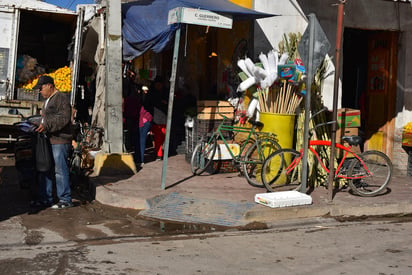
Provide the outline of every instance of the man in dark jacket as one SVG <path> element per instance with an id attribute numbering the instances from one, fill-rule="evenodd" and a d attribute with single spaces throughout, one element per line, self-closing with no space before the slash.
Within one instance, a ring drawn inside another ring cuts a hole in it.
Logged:
<path id="1" fill-rule="evenodd" d="M 68 163 L 67 163 L 69 151 L 71 147 L 72 138 L 71 129 L 71 108 L 68 97 L 56 89 L 53 78 L 45 75 L 40 77 L 34 89 L 39 89 L 41 94 L 45 100 L 42 111 L 42 119 L 40 124 L 36 131 L 46 133 L 50 140 L 54 162 L 54 168 L 47 172 L 40 172 L 40 199 L 39 203 L 43 206 L 47 206 L 52 205 L 53 209 L 61 209 L 71 207 L 72 203 Z M 53 205 L 53 200 L 52 191 L 53 181 L 55 179 L 57 196 L 59 201 Z"/>

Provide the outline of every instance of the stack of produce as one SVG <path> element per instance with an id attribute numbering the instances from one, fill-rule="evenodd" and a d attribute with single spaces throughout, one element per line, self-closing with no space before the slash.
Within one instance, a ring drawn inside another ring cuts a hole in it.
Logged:
<path id="1" fill-rule="evenodd" d="M 408 122 L 403 128 L 403 131 L 408 133 L 412 133 L 412 122 Z"/>
<path id="2" fill-rule="evenodd" d="M 402 137 L 402 144 L 403 146 L 412 147 L 412 122 L 408 122 L 403 128 Z"/>
<path id="3" fill-rule="evenodd" d="M 66 66 L 63 67 L 58 69 L 53 72 L 43 75 L 47 75 L 53 78 L 57 89 L 62 92 L 70 92 L 72 88 L 71 85 L 71 71 L 70 67 Z M 29 83 L 25 84 L 22 88 L 29 90 L 32 90 L 33 88 L 37 83 L 40 76 L 39 74 L 35 79 L 31 80 Z"/>

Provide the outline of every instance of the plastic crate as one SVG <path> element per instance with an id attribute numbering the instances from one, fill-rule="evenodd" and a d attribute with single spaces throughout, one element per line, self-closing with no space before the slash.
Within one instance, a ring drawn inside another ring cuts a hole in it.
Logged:
<path id="1" fill-rule="evenodd" d="M 312 199 L 309 195 L 301 193 L 297 191 L 283 191 L 279 192 L 267 193 L 255 194 L 255 202 L 273 208 L 286 207 L 290 206 L 305 205 L 312 203 Z"/>
<path id="2" fill-rule="evenodd" d="M 408 176 L 412 177 L 412 149 L 410 149 L 408 153 L 408 157 L 407 172 L 407 176 Z"/>

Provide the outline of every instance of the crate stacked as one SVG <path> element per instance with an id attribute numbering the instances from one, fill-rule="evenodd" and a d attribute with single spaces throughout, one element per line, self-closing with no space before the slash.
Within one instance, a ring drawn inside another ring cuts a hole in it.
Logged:
<path id="1" fill-rule="evenodd" d="M 347 108 L 342 108 L 337 111 L 338 129 L 336 133 L 336 142 L 341 144 L 341 137 L 346 136 L 359 135 L 359 128 L 361 125 L 361 114 L 360 110 Z M 359 144 L 358 146 L 353 146 L 352 149 L 355 153 L 360 153 L 361 151 Z M 344 143 L 342 144 L 348 147 L 348 144 Z"/>
<path id="2" fill-rule="evenodd" d="M 17 100 L 30 101 L 41 101 L 41 97 L 40 93 L 32 90 L 28 90 L 23 88 L 17 88 Z"/>
<path id="3" fill-rule="evenodd" d="M 224 116 L 226 117 L 225 124 L 231 125 L 233 124 L 234 110 L 233 106 L 229 102 L 225 101 L 207 100 L 198 101 L 197 106 L 197 135 L 199 138 L 204 137 L 208 137 L 218 126 L 222 121 Z"/>
<path id="4" fill-rule="evenodd" d="M 402 135 L 402 145 L 407 152 L 408 154 L 407 172 L 407 176 L 412 176 L 412 122 L 408 122 L 403 128 Z"/>
<path id="5" fill-rule="evenodd" d="M 201 100 L 197 102 L 197 114 L 194 125 L 192 135 L 192 140 L 195 141 L 195 145 L 202 139 L 206 141 L 210 137 L 213 132 L 223 120 L 223 116 L 227 117 L 224 122 L 224 123 L 228 125 L 232 125 L 234 116 L 234 107 L 230 103 L 226 101 L 214 100 Z M 238 170 L 232 163 L 232 159 L 224 160 L 214 160 L 213 162 L 212 169 L 216 172 L 233 172 Z M 222 133 L 226 138 L 230 138 L 233 133 Z"/>

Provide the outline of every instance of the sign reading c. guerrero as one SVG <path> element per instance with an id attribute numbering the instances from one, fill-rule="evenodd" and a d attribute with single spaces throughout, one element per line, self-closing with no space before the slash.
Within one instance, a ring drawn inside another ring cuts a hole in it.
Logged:
<path id="1" fill-rule="evenodd" d="M 189 8 L 178 7 L 169 11 L 168 16 L 168 24 L 179 23 L 184 23 L 209 26 L 222 28 L 231 29 L 233 21 L 232 17 L 225 15 L 225 16 L 210 11 L 197 9 Z"/>

